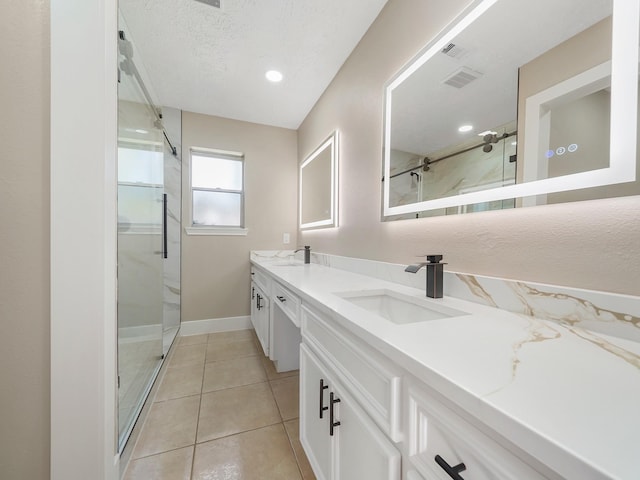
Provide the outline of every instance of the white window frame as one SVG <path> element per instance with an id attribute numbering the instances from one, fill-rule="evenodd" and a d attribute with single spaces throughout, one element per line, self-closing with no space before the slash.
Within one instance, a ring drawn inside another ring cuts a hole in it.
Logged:
<path id="1" fill-rule="evenodd" d="M 188 235 L 214 235 L 237 236 L 247 236 L 248 230 L 245 226 L 245 158 L 242 152 L 229 151 L 196 147 L 191 147 L 189 153 L 189 226 L 184 229 Z M 239 193 L 241 197 L 241 226 L 221 226 L 195 225 L 193 222 L 193 191 L 209 191 L 220 192 Z M 210 189 L 198 187 L 194 189 L 192 178 L 192 159 L 194 155 L 216 158 L 225 158 L 242 162 L 242 187 L 241 191 L 236 190 Z"/>

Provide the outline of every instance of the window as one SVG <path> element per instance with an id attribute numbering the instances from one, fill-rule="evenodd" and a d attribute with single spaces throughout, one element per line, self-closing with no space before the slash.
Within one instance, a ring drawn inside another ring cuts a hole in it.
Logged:
<path id="1" fill-rule="evenodd" d="M 244 228 L 244 156 L 240 153 L 209 150 L 191 149 L 191 215 L 193 228 L 186 231 L 191 234 L 247 234 Z"/>
<path id="2" fill-rule="evenodd" d="M 118 164 L 118 227 L 120 233 L 159 233 L 162 223 L 162 196 L 164 192 L 164 158 L 161 144 L 124 142 L 120 138 L 119 143 L 117 160 Z"/>

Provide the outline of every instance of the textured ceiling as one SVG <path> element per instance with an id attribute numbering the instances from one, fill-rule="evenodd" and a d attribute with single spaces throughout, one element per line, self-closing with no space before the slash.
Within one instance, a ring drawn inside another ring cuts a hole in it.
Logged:
<path id="1" fill-rule="evenodd" d="M 120 9 L 140 58 L 135 58 L 136 63 L 143 64 L 161 105 L 212 115 L 289 128 L 298 127 L 388 0 L 222 0 L 220 9 L 192 0 L 120 0 Z M 278 84 L 269 83 L 263 75 L 272 68 L 283 72 L 284 80 Z"/>

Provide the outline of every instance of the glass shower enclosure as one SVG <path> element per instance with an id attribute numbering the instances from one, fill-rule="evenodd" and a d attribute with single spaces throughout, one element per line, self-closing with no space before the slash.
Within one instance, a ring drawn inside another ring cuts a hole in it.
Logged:
<path id="1" fill-rule="evenodd" d="M 177 148 L 171 143 L 168 130 L 179 135 L 180 112 L 173 110 L 166 117 L 155 105 L 133 58 L 133 46 L 121 30 L 119 42 L 118 133 L 118 186 L 117 190 L 118 232 L 118 405 L 119 447 L 122 451 L 161 366 L 163 360 L 178 330 L 180 323 L 180 162 Z"/>

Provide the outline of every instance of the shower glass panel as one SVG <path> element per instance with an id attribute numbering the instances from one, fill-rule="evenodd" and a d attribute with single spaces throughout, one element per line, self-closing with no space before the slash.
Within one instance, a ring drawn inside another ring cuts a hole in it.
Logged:
<path id="1" fill-rule="evenodd" d="M 163 356 L 163 311 L 164 267 L 163 242 L 164 202 L 164 140 L 162 126 L 157 120 L 154 108 L 147 103 L 141 86 L 133 74 L 121 74 L 118 92 L 118 361 L 119 387 L 119 443 L 122 448 L 138 415 L 160 367 Z"/>

